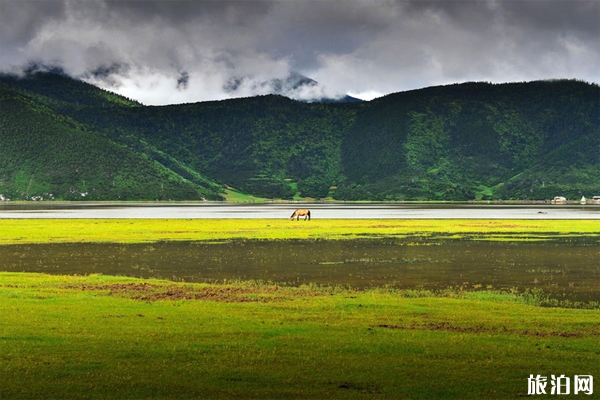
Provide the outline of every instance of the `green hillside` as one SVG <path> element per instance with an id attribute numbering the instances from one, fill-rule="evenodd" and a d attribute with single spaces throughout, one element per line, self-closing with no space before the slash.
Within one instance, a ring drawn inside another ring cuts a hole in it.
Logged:
<path id="1" fill-rule="evenodd" d="M 371 197 L 397 199 L 435 199 L 458 200 L 478 197 L 510 199 L 549 199 L 558 194 L 581 197 L 581 193 L 600 193 L 600 91 L 598 86 L 575 81 L 551 81 L 495 85 L 474 83 L 438 87 L 396 94 L 372 101 L 354 125 L 343 146 L 344 172 L 353 178 L 344 188 L 344 196 L 354 198 Z"/>
<path id="2" fill-rule="evenodd" d="M 34 99 L 4 88 L 0 93 L 0 109 L 2 113 L 0 128 L 0 194 L 9 199 L 65 200 L 151 200 L 221 198 L 215 187 L 204 187 L 189 181 L 143 154 L 116 143 L 83 124 L 40 103 Z"/>
<path id="3" fill-rule="evenodd" d="M 1 76 L 0 194 L 16 199 L 51 193 L 57 198 L 114 199 L 219 199 L 225 184 L 254 196 L 274 198 L 308 197 L 347 200 L 456 200 L 487 199 L 548 199 L 560 194 L 572 199 L 600 194 L 600 88 L 596 85 L 570 80 L 506 84 L 467 83 L 405 92 L 362 103 L 300 103 L 278 95 L 150 108 L 78 81 L 54 74 L 38 73 L 23 79 Z"/>

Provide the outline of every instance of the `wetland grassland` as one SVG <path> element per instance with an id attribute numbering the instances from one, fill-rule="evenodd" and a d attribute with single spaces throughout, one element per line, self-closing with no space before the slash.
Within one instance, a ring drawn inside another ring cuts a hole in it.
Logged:
<path id="1" fill-rule="evenodd" d="M 600 223 L 596 220 L 473 220 L 469 219 L 443 220 L 360 220 L 314 219 L 310 222 L 300 221 L 255 219 L 23 219 L 2 219 L 0 223 L 0 244 L 71 243 L 143 243 L 165 241 L 217 241 L 238 239 L 259 240 L 324 240 L 374 238 L 403 238 L 412 236 L 500 240 L 540 240 L 573 236 L 600 236 Z"/>
<path id="2" fill-rule="evenodd" d="M 527 395 L 529 375 L 558 376 L 592 375 L 600 379 L 600 311 L 597 304 L 590 309 L 544 306 L 544 293 L 533 291 L 398 290 L 384 287 L 360 290 L 341 286 L 303 285 L 293 287 L 270 282 L 189 283 L 102 275 L 71 276 L 0 271 L 0 399 L 101 399 L 286 398 L 319 399 L 325 398 L 504 399 Z M 314 220 L 309 223 L 265 220 L 0 220 L 0 244 L 105 242 L 138 243 L 167 241 L 280 240 L 325 240 L 388 237 L 438 237 L 480 240 L 548 240 L 580 236 L 597 237 L 600 233 L 598 221 L 452 220 Z"/>

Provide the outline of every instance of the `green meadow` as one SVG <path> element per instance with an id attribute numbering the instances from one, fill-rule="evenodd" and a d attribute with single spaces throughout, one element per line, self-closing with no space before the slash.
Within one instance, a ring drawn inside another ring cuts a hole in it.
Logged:
<path id="1" fill-rule="evenodd" d="M 6 219 L 0 221 L 0 244 L 106 242 L 123 243 L 137 243 L 167 241 L 207 241 L 241 239 L 276 240 L 295 240 L 299 239 L 322 240 L 373 238 L 403 238 L 413 236 L 500 240 L 512 240 L 541 239 L 575 236 L 592 236 L 600 234 L 600 223 L 595 220 L 355 220 L 314 219 L 310 221 L 268 220 L 264 219 Z"/>
<path id="2" fill-rule="evenodd" d="M 597 303 L 590 309 L 545 306 L 545 293 L 538 291 L 397 290 L 389 288 L 361 290 L 338 286 L 305 285 L 294 287 L 271 282 L 188 283 L 98 275 L 70 276 L 0 272 L 0 399 L 140 399 L 321 398 L 507 399 L 527 395 L 529 375 L 591 375 L 600 377 L 600 316 Z M 103 242 L 133 243 L 172 240 L 297 239 L 328 240 L 370 237 L 451 237 L 481 240 L 526 240 L 576 236 L 599 236 L 598 221 L 505 221 L 429 220 L 423 221 L 315 220 L 310 222 L 253 220 L 1 220 L 1 244 Z M 594 397 L 569 395 L 560 398 Z"/>

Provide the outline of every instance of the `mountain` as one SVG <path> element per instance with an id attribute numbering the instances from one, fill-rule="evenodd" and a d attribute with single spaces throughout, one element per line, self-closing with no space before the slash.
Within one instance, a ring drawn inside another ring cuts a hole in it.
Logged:
<path id="1" fill-rule="evenodd" d="M 354 178 L 338 196 L 349 198 L 440 199 L 453 200 L 478 198 L 489 199 L 549 199 L 560 193 L 572 199 L 581 198 L 582 194 L 600 193 L 600 91 L 599 86 L 571 80 L 504 84 L 470 83 L 429 88 L 390 95 L 370 102 L 346 136 L 342 149 L 342 157 L 345 174 Z"/>
<path id="2" fill-rule="evenodd" d="M 470 83 L 434 87 L 393 94 L 367 102 L 346 103 L 302 102 L 275 95 L 151 108 L 62 75 L 36 72 L 24 78 L 0 76 L 0 195 L 14 199 L 38 197 L 61 199 L 172 199 L 176 200 L 221 199 L 227 185 L 249 194 L 271 198 L 333 198 L 343 200 L 460 200 L 483 199 L 550 199 L 559 194 L 571 199 L 600 195 L 600 87 L 583 81 L 565 80 L 504 84 Z"/>
<path id="3" fill-rule="evenodd" d="M 222 200 L 223 188 L 216 183 L 196 177 L 194 170 L 187 174 L 169 166 L 167 162 L 158 163 L 155 159 L 161 154 L 158 150 L 152 157 L 143 152 L 112 140 L 105 134 L 57 110 L 71 104 L 66 99 L 75 99 L 76 108 L 99 108 L 131 107 L 134 103 L 82 83 L 54 75 L 47 75 L 42 79 L 22 80 L 18 82 L 25 87 L 33 85 L 38 93 L 13 89 L 0 82 L 0 194 L 7 199 L 64 200 L 125 200 L 138 199 L 157 200 L 180 199 L 201 199 Z"/>

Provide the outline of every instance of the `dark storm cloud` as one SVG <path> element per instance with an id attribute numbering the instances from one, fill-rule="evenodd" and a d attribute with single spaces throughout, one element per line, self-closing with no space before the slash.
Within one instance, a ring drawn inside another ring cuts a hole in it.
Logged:
<path id="1" fill-rule="evenodd" d="M 9 61 L 14 56 L 12 53 L 18 47 L 26 46 L 27 42 L 34 36 L 38 26 L 43 23 L 44 19 L 58 18 L 62 15 L 64 7 L 62 2 L 55 1 L 41 2 L 26 1 L 18 2 L 0 0 L 0 61 L 4 64 Z"/>
<path id="2" fill-rule="evenodd" d="M 546 2 L 530 1 L 509 1 L 504 4 L 506 14 L 510 15 L 517 24 L 548 31 L 573 31 L 580 32 L 585 35 L 591 35 L 598 41 L 600 32 L 600 4 L 596 1 L 588 1 L 574 0 L 572 1 L 550 1 Z"/>
<path id="3" fill-rule="evenodd" d="M 0 0 L 0 69 L 7 70 L 20 68 L 32 62 L 61 67 L 68 73 L 150 104 L 195 101 L 266 93 L 277 82 L 287 79 L 293 71 L 301 72 L 325 85 L 312 85 L 292 93 L 297 97 L 329 95 L 346 92 L 366 97 L 425 86 L 472 80 L 483 80 L 497 82 L 554 78 L 575 78 L 599 82 L 600 2 L 593 0 L 492 0 L 428 1 L 360 0 L 202 1 L 182 0 L 142 1 L 102 0 Z"/>
<path id="4" fill-rule="evenodd" d="M 220 0 L 164 0 L 160 1 L 108 0 L 104 2 L 109 10 L 130 21 L 143 20 L 148 20 L 159 18 L 170 24 L 179 24 L 193 22 L 197 20 L 207 19 L 216 20 L 237 26 L 245 24 L 265 15 L 273 5 L 273 1 L 245 0 L 236 1 Z"/>

